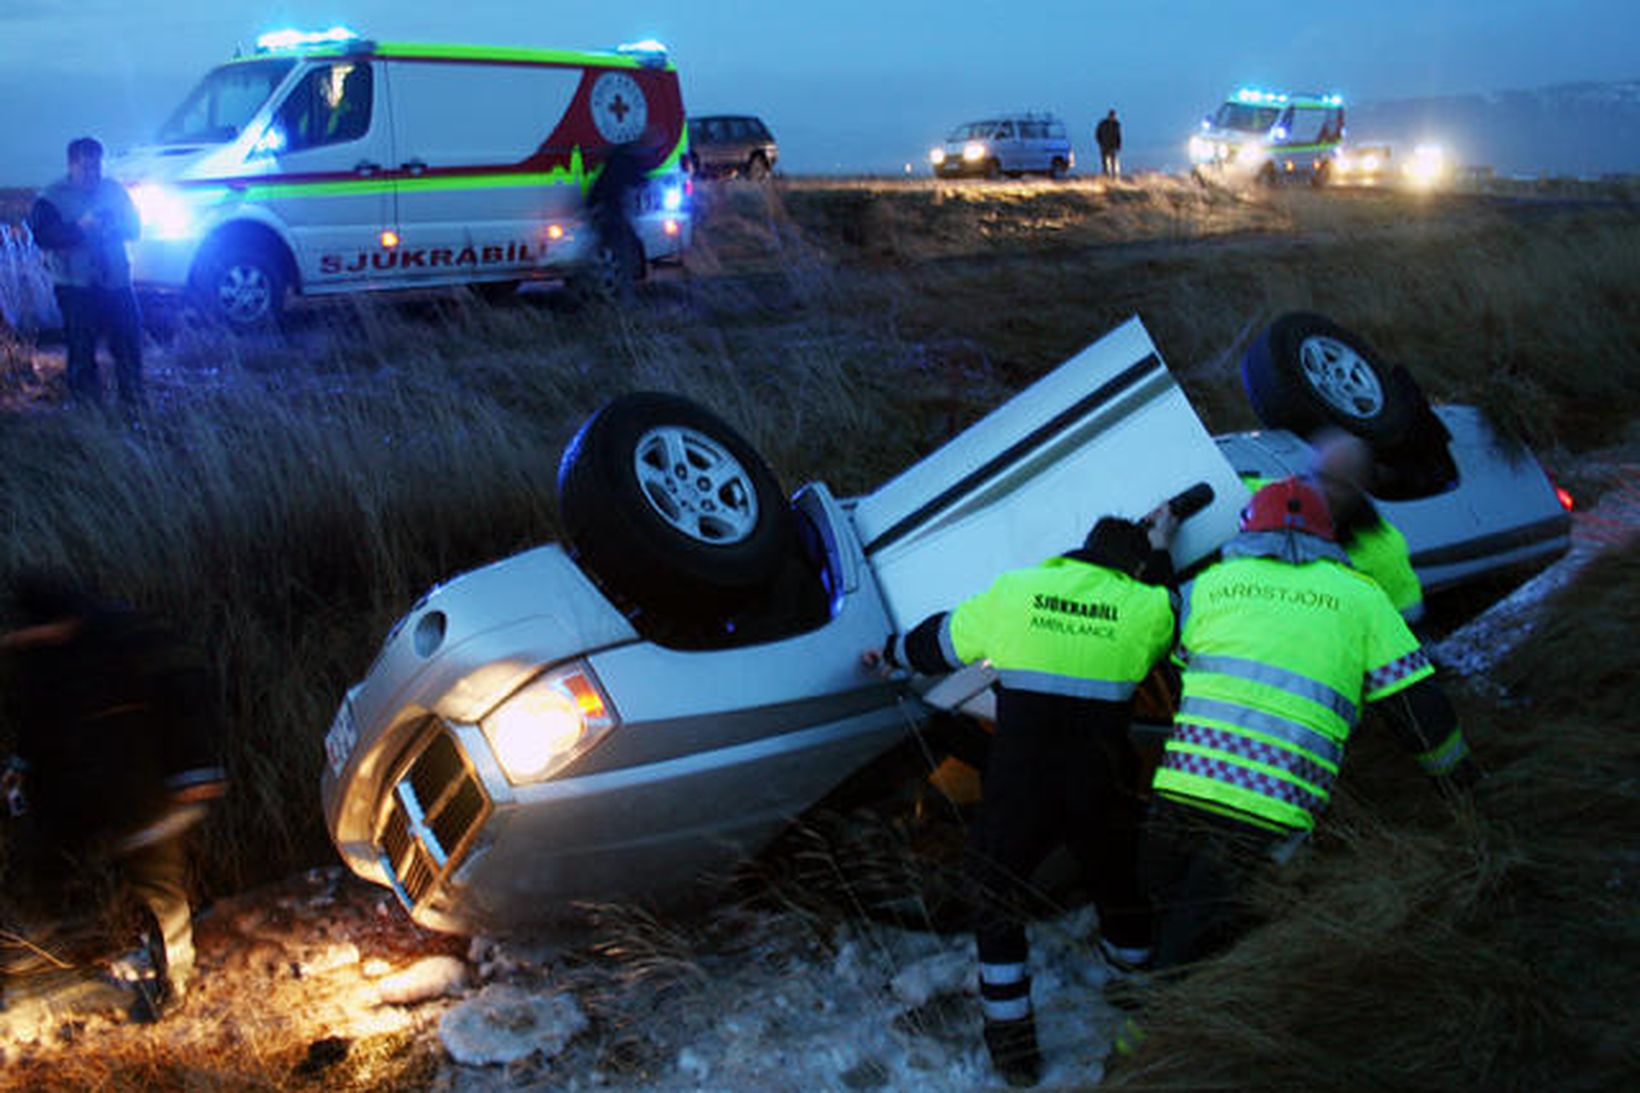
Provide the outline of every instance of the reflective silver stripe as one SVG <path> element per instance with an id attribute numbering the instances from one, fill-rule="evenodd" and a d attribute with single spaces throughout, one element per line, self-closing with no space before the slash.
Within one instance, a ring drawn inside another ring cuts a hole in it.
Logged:
<path id="1" fill-rule="evenodd" d="M 1178 618 L 1176 634 L 1182 635 L 1190 615 L 1195 579 L 1193 578 L 1181 586 L 1178 592 L 1178 599 L 1177 614 Z M 1184 654 L 1182 646 L 1179 653 Z"/>
<path id="2" fill-rule="evenodd" d="M 1005 1021 L 1022 1020 L 1030 1016 L 1032 1012 L 1030 999 L 1027 995 L 1019 998 L 999 1001 L 981 998 L 982 1013 L 985 1019 L 992 1021 Z"/>
<path id="3" fill-rule="evenodd" d="M 940 623 L 937 629 L 937 638 L 940 652 L 947 665 L 953 668 L 962 667 L 966 662 L 959 657 L 956 652 L 951 632 L 951 625 L 952 615 L 948 612 L 942 616 Z"/>
<path id="4" fill-rule="evenodd" d="M 1077 698 L 1100 699 L 1110 701 L 1124 701 L 1131 698 L 1137 688 L 1137 682 L 1083 679 L 1050 673 L 1017 669 L 998 670 L 998 680 L 1005 688 Z"/>
<path id="5" fill-rule="evenodd" d="M 1356 723 L 1357 709 L 1354 702 L 1327 685 L 1294 672 L 1242 658 L 1214 655 L 1195 654 L 1190 658 L 1188 670 L 1222 674 L 1277 688 L 1329 708 L 1352 726 Z"/>
<path id="6" fill-rule="evenodd" d="M 978 965 L 981 983 L 993 985 L 1007 985 L 1024 982 L 1027 974 L 1027 966 L 1023 963 L 996 964 L 983 962 Z"/>
<path id="7" fill-rule="evenodd" d="M 1186 697 L 1180 705 L 1180 715 L 1208 718 L 1259 732 L 1304 749 L 1336 766 L 1342 763 L 1343 752 L 1337 743 L 1308 727 L 1280 716 L 1230 702 L 1196 697 Z"/>

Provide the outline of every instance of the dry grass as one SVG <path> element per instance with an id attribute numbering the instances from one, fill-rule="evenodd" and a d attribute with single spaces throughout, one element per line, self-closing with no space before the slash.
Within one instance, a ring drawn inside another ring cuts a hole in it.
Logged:
<path id="1" fill-rule="evenodd" d="M 157 406 L 138 424 L 55 410 L 57 361 L 16 342 L 4 344 L 4 392 L 29 400 L 0 427 L 0 578 L 24 565 L 55 564 L 182 623 L 215 657 L 229 718 L 225 749 L 237 791 L 208 828 L 208 886 L 219 893 L 330 856 L 316 802 L 321 736 L 344 686 L 362 674 L 388 625 L 433 581 L 556 535 L 553 486 L 558 455 L 575 424 L 602 400 L 625 389 L 669 388 L 707 402 L 750 435 L 789 485 L 822 476 L 841 494 L 867 489 L 1111 326 L 1138 312 L 1215 429 L 1252 425 L 1235 385 L 1239 351 L 1265 320 L 1293 307 L 1326 311 L 1417 371 L 1434 395 L 1474 398 L 1537 442 L 1578 449 L 1631 436 L 1640 387 L 1640 220 L 1630 206 L 1503 207 L 1464 198 L 1414 204 L 1385 195 L 1229 194 L 1152 179 L 1137 185 L 804 183 L 712 190 L 690 275 L 662 281 L 631 313 L 567 312 L 548 294 L 489 308 L 460 293 L 302 308 L 287 339 L 258 345 L 189 329 L 151 359 Z M 1634 949 L 1634 750 L 1614 726 L 1633 708 L 1634 552 L 1585 580 L 1587 604 L 1568 607 L 1515 662 L 1526 705 L 1464 708 L 1478 748 L 1495 769 L 1473 812 L 1455 815 L 1409 788 L 1401 759 L 1366 743 L 1321 854 L 1261 895 L 1281 917 L 1220 962 L 1157 996 L 1149 1052 L 1124 1082 L 1181 1085 L 1597 1086 L 1633 1057 L 1633 980 L 1610 954 Z M 268 1044 L 54 1071 L 49 1080 L 90 1087 L 278 1085 L 291 1075 L 290 1045 Z M 642 975 L 691 984 L 694 939 L 638 921 L 614 932 Z M 797 915 L 857 915 L 891 877 L 848 874 L 816 900 L 789 900 Z M 822 840 L 794 860 L 795 893 L 838 860 Z"/>

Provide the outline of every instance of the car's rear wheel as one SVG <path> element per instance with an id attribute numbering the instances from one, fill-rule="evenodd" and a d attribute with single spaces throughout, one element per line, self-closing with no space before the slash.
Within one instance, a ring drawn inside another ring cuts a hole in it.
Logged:
<path id="1" fill-rule="evenodd" d="M 791 512 L 774 473 L 741 435 L 706 408 L 675 394 L 642 392 L 619 396 L 592 415 L 573 438 L 561 461 L 558 479 L 562 519 L 579 560 L 613 595 L 648 613 L 698 612 L 726 618 L 753 592 L 772 582 L 796 546 Z"/>
<path id="2" fill-rule="evenodd" d="M 1056 157 L 1052 162 L 1049 173 L 1052 178 L 1057 180 L 1066 178 L 1068 171 L 1068 165 L 1064 159 Z"/>
<path id="3" fill-rule="evenodd" d="M 755 153 L 750 158 L 745 169 L 745 178 L 754 181 L 761 181 L 767 179 L 771 173 L 770 166 L 765 156 L 761 153 Z"/>
<path id="4" fill-rule="evenodd" d="M 1319 314 L 1296 312 L 1280 316 L 1246 349 L 1241 366 L 1243 382 L 1255 413 L 1266 426 L 1308 434 L 1326 425 L 1338 426 L 1378 446 L 1400 444 L 1417 418 L 1424 399 L 1406 370 L 1388 368 L 1364 339 Z"/>

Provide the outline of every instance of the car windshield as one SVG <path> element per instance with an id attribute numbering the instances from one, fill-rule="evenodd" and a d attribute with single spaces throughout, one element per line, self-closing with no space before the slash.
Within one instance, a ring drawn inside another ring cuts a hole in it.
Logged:
<path id="1" fill-rule="evenodd" d="M 951 141 L 962 141 L 980 139 L 989 139 L 995 131 L 999 123 L 995 121 L 982 121 L 984 122 L 967 123 L 960 125 L 953 130 L 947 139 Z"/>
<path id="2" fill-rule="evenodd" d="M 271 59 L 223 65 L 207 74 L 161 127 L 155 140 L 160 144 L 223 143 L 234 139 L 283 80 L 295 63 L 292 59 Z"/>
<path id="3" fill-rule="evenodd" d="M 1271 106 L 1255 106 L 1238 102 L 1227 102 L 1222 104 L 1212 120 L 1213 126 L 1220 129 L 1261 134 L 1267 132 L 1279 117 L 1279 109 Z"/>

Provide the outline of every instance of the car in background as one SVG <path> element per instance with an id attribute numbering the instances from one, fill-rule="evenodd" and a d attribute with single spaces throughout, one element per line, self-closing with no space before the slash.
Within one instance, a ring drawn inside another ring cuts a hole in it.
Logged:
<path id="1" fill-rule="evenodd" d="M 941 144 L 932 149 L 929 156 L 932 173 L 937 177 L 978 176 L 989 178 L 1018 177 L 1027 173 L 1045 174 L 1055 178 L 1063 178 L 1074 168 L 1075 162 L 1065 123 L 1053 114 L 1028 112 L 994 117 L 957 126 Z"/>
<path id="2" fill-rule="evenodd" d="M 567 446 L 559 470 L 560 505 L 569 545 L 545 544 L 453 578 L 424 594 L 392 629 L 365 677 L 346 691 L 327 733 L 321 796 L 327 827 L 343 859 L 356 874 L 391 888 L 418 924 L 444 930 L 503 929 L 564 915 L 575 901 L 665 895 L 715 882 L 844 782 L 912 749 L 923 755 L 940 709 L 990 716 L 994 673 L 983 663 L 935 680 L 863 671 L 861 652 L 986 588 L 996 574 L 1077 544 L 1100 514 L 1138 515 L 1205 482 L 1212 500 L 1183 524 L 1170 550 L 1186 576 L 1235 534 L 1247 476 L 1272 478 L 1305 470 L 1312 455 L 1303 437 L 1327 423 L 1367 438 L 1387 471 L 1374 501 L 1405 535 L 1418 573 L 1429 591 L 1552 559 L 1568 547 L 1570 520 L 1536 459 L 1502 443 L 1473 408 L 1428 406 L 1405 370 L 1386 366 L 1360 339 L 1319 315 L 1282 315 L 1247 350 L 1242 375 L 1264 429 L 1211 438 L 1137 317 L 1125 323 L 866 496 L 839 499 L 817 481 L 787 497 L 770 469 L 741 435 L 704 407 L 678 395 L 640 392 L 617 397 L 592 415 Z"/>
<path id="3" fill-rule="evenodd" d="M 1377 186 L 1393 182 L 1396 177 L 1392 146 L 1387 143 L 1371 143 L 1357 144 L 1353 143 L 1340 147 L 1332 165 L 1334 181 L 1340 185 Z"/>
<path id="4" fill-rule="evenodd" d="M 758 117 L 743 115 L 692 116 L 687 123 L 689 147 L 688 162 L 697 178 L 740 177 L 755 180 L 767 178 L 775 169 L 779 156 L 778 144 L 768 127 Z"/>
<path id="5" fill-rule="evenodd" d="M 1243 87 L 1229 95 L 1214 113 L 1202 119 L 1199 131 L 1189 138 L 1187 150 L 1196 178 L 1234 183 L 1256 181 L 1269 184 L 1290 180 L 1303 180 L 1319 186 L 1330 180 L 1334 158 L 1346 132 L 1343 99 L 1337 94 L 1277 92 Z"/>

